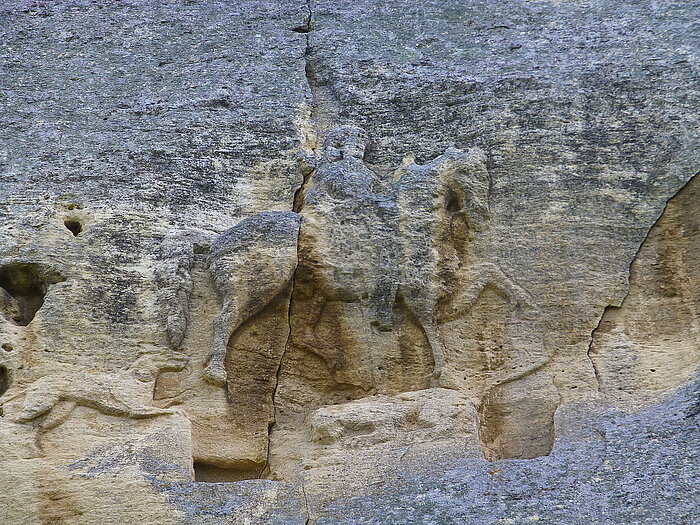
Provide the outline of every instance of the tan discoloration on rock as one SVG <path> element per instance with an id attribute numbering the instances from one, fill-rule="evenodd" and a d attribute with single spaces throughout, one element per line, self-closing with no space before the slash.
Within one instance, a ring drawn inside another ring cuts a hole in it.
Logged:
<path id="1" fill-rule="evenodd" d="M 621 305 L 608 307 L 594 333 L 589 355 L 596 369 L 600 390 L 605 396 L 618 401 L 641 403 L 652 401 L 658 394 L 681 385 L 693 376 L 700 364 L 700 227 L 700 177 L 696 175 L 676 196 L 669 200 L 664 211 L 643 242 L 630 268 L 629 290 Z"/>

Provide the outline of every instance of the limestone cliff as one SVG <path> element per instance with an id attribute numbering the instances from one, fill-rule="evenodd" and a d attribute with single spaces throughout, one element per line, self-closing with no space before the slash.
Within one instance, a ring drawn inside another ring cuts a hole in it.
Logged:
<path id="1" fill-rule="evenodd" d="M 700 5 L 685 1 L 382 1 L 64 0 L 7 0 L 1 4 L 0 226 L 0 522 L 9 524 L 428 523 L 692 523 L 698 516 L 698 371 L 700 349 Z"/>

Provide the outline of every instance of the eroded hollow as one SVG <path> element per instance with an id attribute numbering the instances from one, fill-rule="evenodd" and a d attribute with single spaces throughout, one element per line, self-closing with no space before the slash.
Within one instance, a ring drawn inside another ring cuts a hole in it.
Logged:
<path id="1" fill-rule="evenodd" d="M 478 420 L 478 434 L 482 452 L 486 461 L 496 461 L 504 459 L 532 459 L 550 454 L 554 444 L 555 433 L 554 414 L 558 406 L 558 393 L 552 389 L 540 384 L 534 375 L 527 378 L 494 387 L 484 396 L 477 410 Z"/>
<path id="2" fill-rule="evenodd" d="M 0 366 L 0 396 L 4 395 L 10 387 L 11 382 L 10 379 L 10 375 L 8 369 L 4 366 Z"/>
<path id="3" fill-rule="evenodd" d="M 222 467 L 200 461 L 194 461 L 193 465 L 194 471 L 194 479 L 198 482 L 234 482 L 255 479 L 260 479 L 261 467 L 237 467 L 232 468 Z"/>
<path id="4" fill-rule="evenodd" d="M 462 208 L 459 197 L 455 193 L 449 192 L 451 193 L 447 196 L 446 203 L 446 210 L 449 212 L 454 213 L 458 211 Z"/>
<path id="5" fill-rule="evenodd" d="M 46 271 L 42 266 L 31 263 L 15 263 L 6 265 L 0 267 L 0 286 L 3 298 L 2 305 L 4 314 L 20 326 L 25 326 L 29 324 L 43 304 L 46 293 L 50 285 L 65 280 L 55 272 Z"/>
<path id="6" fill-rule="evenodd" d="M 78 236 L 82 231 L 83 227 L 81 222 L 76 219 L 69 218 L 64 220 L 64 225 L 74 236 Z"/>

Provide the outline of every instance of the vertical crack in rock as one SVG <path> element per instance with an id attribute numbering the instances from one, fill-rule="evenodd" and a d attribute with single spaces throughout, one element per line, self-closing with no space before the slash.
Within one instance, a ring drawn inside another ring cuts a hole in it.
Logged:
<path id="1" fill-rule="evenodd" d="M 301 488 L 304 501 L 305 511 L 306 517 L 305 521 L 305 525 L 309 525 L 311 522 L 311 517 L 309 508 L 308 499 L 305 489 L 305 485 L 303 479 L 301 481 Z"/>
<path id="2" fill-rule="evenodd" d="M 260 472 L 260 478 L 262 478 L 264 473 L 269 473 L 270 459 L 270 448 L 271 435 L 277 420 L 276 409 L 277 411 L 277 394 L 280 382 L 280 376 L 283 362 L 291 342 L 292 332 L 292 324 L 291 320 L 292 310 L 292 306 L 294 291 L 294 284 L 296 276 L 296 269 L 291 278 L 290 285 L 291 289 L 289 295 L 289 300 L 287 308 L 288 335 L 275 372 L 275 383 L 272 394 L 272 417 L 268 425 L 267 448 L 267 455 L 265 463 Z M 298 252 L 298 239 L 297 241 L 297 254 Z"/>
<path id="3" fill-rule="evenodd" d="M 654 223 L 649 229 L 640 243 L 629 265 L 627 273 L 627 283 L 623 298 L 617 304 L 613 303 L 608 304 L 603 310 L 594 328 L 591 332 L 587 352 L 587 356 L 592 366 L 597 386 L 597 391 L 602 393 L 601 372 L 593 357 L 594 352 L 593 348 L 597 332 L 599 331 L 606 317 L 608 311 L 622 307 L 630 292 L 630 286 L 632 271 L 632 267 L 649 236 L 652 231 L 665 212 L 669 202 L 674 197 L 670 197 L 667 201 L 662 212 Z"/>
<path id="4" fill-rule="evenodd" d="M 295 192 L 293 200 L 293 211 L 299 213 L 303 204 L 303 198 L 305 185 L 315 168 L 315 159 L 317 151 L 317 129 L 318 107 L 317 82 L 310 58 L 312 50 L 311 41 L 311 33 L 313 29 L 313 14 L 311 6 L 311 0 L 307 0 L 305 6 L 307 14 L 302 25 L 297 27 L 293 31 L 305 34 L 304 64 L 305 72 L 305 77 L 311 98 L 310 104 L 300 122 L 300 127 L 302 134 L 302 151 L 299 160 L 299 166 L 302 176 L 302 182 Z"/>
<path id="5" fill-rule="evenodd" d="M 661 212 L 640 243 L 629 265 L 627 275 L 627 283 L 624 295 L 618 303 L 609 303 L 603 310 L 594 329 L 591 333 L 587 351 L 587 356 L 591 364 L 596 380 L 598 392 L 602 392 L 601 370 L 594 358 L 596 352 L 594 348 L 597 333 L 599 332 L 610 312 L 624 307 L 632 289 L 633 268 L 643 249 L 649 240 L 651 235 L 657 228 L 666 214 L 670 204 L 674 199 L 682 194 L 690 185 L 698 174 L 692 177 L 673 195 L 667 200 Z"/>
<path id="6" fill-rule="evenodd" d="M 312 47 L 311 42 L 311 34 L 313 30 L 314 20 L 311 4 L 311 0 L 306 0 L 305 7 L 307 11 L 307 15 L 305 21 L 305 34 L 306 44 L 304 54 L 305 66 L 305 76 L 311 95 L 311 99 L 310 118 L 312 123 L 311 128 L 318 117 L 318 109 L 317 105 L 318 93 L 318 84 L 314 67 L 311 60 Z"/>
<path id="7" fill-rule="evenodd" d="M 313 13 L 311 5 L 311 0 L 307 0 L 305 4 L 307 14 L 302 25 L 295 27 L 293 31 L 305 34 L 306 43 L 304 52 L 305 66 L 305 76 L 311 95 L 311 107 L 307 114 L 300 124 L 304 136 L 303 141 L 305 146 L 310 150 L 311 155 L 316 156 L 317 143 L 315 122 L 317 102 L 314 74 L 310 64 L 311 44 L 310 35 L 313 30 Z M 270 474 L 270 446 L 271 436 L 277 421 L 277 397 L 283 361 L 291 343 L 292 335 L 292 310 L 294 295 L 294 286 L 296 278 L 296 269 L 292 273 L 287 311 L 288 336 L 275 373 L 275 383 L 272 394 L 272 418 L 268 426 L 267 447 L 267 456 L 259 477 L 262 478 L 265 473 Z M 315 170 L 315 162 L 307 163 L 308 159 L 300 158 L 299 167 L 303 178 L 301 183 L 294 194 L 292 210 L 296 213 L 300 213 L 302 209 L 305 186 Z M 307 514 L 306 523 L 310 522 L 306 494 L 302 482 L 302 488 Z M 297 263 L 299 248 L 299 235 L 297 235 Z"/>
<path id="8" fill-rule="evenodd" d="M 304 54 L 306 79 L 311 95 L 310 120 L 315 131 L 329 131 L 338 125 L 342 111 L 339 99 L 328 77 L 331 73 L 328 68 L 320 69 L 320 62 L 314 52 L 314 47 L 312 43 L 312 37 L 316 30 L 316 18 L 312 6 L 312 0 L 307 0 L 306 4 L 307 14 L 304 25 L 305 30 L 299 32 L 305 33 L 306 39 L 306 46 Z"/>
<path id="9" fill-rule="evenodd" d="M 587 351 L 587 356 L 591 364 L 595 378 L 598 392 L 602 392 L 601 383 L 600 371 L 595 361 L 592 356 L 592 350 L 596 334 L 600 327 L 605 317 L 606 312 L 611 308 L 615 306 L 611 305 L 607 305 L 604 309 L 595 327 L 591 333 Z M 625 298 L 629 292 L 629 283 L 626 291 Z"/>

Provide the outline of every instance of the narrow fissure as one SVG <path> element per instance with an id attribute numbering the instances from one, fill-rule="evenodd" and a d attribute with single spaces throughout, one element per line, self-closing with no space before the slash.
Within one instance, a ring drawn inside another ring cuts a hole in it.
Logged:
<path id="1" fill-rule="evenodd" d="M 301 481 L 301 488 L 304 501 L 305 511 L 306 517 L 305 521 L 305 525 L 309 525 L 311 522 L 311 518 L 309 509 L 308 498 L 305 489 L 305 487 L 303 479 Z"/>
<path id="2" fill-rule="evenodd" d="M 311 34 L 314 30 L 314 18 L 310 0 L 306 1 L 307 16 L 305 20 L 305 49 L 304 53 L 305 65 L 305 75 L 308 86 L 312 96 L 311 107 L 311 116 L 312 121 L 316 119 L 318 110 L 317 103 L 317 83 L 315 78 L 315 74 L 311 60 L 312 47 L 311 42 Z"/>
<path id="3" fill-rule="evenodd" d="M 290 285 L 289 302 L 287 308 L 287 315 L 288 333 L 284 348 L 280 357 L 275 373 L 275 385 L 272 394 L 272 418 L 268 425 L 267 438 L 267 454 L 265 463 L 261 469 L 258 477 L 262 479 L 266 473 L 269 476 L 270 472 L 271 446 L 270 448 L 271 435 L 277 420 L 277 394 L 280 381 L 280 376 L 283 362 L 291 342 L 292 332 L 292 324 L 291 320 L 292 310 L 292 303 L 294 292 L 294 283 L 296 276 L 296 269 L 291 278 Z M 297 242 L 297 254 L 298 252 L 298 240 Z"/>
<path id="4" fill-rule="evenodd" d="M 613 305 L 609 305 L 604 308 L 603 312 L 600 317 L 596 326 L 591 333 L 590 339 L 587 351 L 587 356 L 590 362 L 593 369 L 594 375 L 596 380 L 597 388 L 598 392 L 602 392 L 601 376 L 600 371 L 592 355 L 594 351 L 592 351 L 596 333 L 600 328 L 602 324 L 609 309 L 613 307 Z M 628 287 L 628 294 L 629 292 L 629 285 Z"/>
<path id="5" fill-rule="evenodd" d="M 275 374 L 275 384 L 272 394 L 272 418 L 268 426 L 267 443 L 267 455 L 265 463 L 259 474 L 260 478 L 270 475 L 271 446 L 271 435 L 277 422 L 277 397 L 283 361 L 291 343 L 292 335 L 292 314 L 296 273 L 296 268 L 290 280 L 290 291 L 287 312 L 288 335 Z M 304 55 L 305 61 L 305 75 L 311 94 L 311 107 L 309 117 L 311 128 L 315 130 L 315 108 L 317 103 L 312 69 L 309 63 L 309 57 L 311 53 L 311 46 L 310 35 L 313 30 L 313 12 L 311 6 L 311 0 L 306 0 L 307 15 L 304 24 L 293 29 L 293 31 L 305 34 L 306 43 Z M 293 205 L 292 210 L 297 213 L 301 212 L 303 205 L 303 197 L 306 184 L 313 174 L 313 169 L 306 173 L 302 173 L 303 179 L 293 198 Z M 300 230 L 297 235 L 297 264 L 298 262 Z M 307 505 L 307 524 L 308 522 L 308 509 Z M 314 155 L 316 152 L 312 145 Z M 309 142 L 315 143 L 315 139 Z"/>
<path id="6" fill-rule="evenodd" d="M 311 7 L 311 0 L 307 0 L 306 4 L 307 14 L 303 25 L 292 30 L 305 34 L 305 43 L 304 58 L 305 62 L 304 71 L 305 77 L 311 96 L 311 101 L 308 115 L 306 116 L 308 123 L 305 130 L 306 136 L 304 139 L 305 145 L 309 147 L 315 156 L 317 152 L 316 124 L 317 118 L 318 95 L 317 93 L 315 75 L 310 59 L 312 50 L 311 43 L 311 33 L 313 30 L 313 13 Z M 304 187 L 315 170 L 313 166 L 309 166 L 307 169 L 301 168 L 303 180 L 301 184 L 294 195 L 293 202 L 293 212 L 300 213 L 303 203 Z M 304 30 L 300 30 L 303 26 Z"/>

